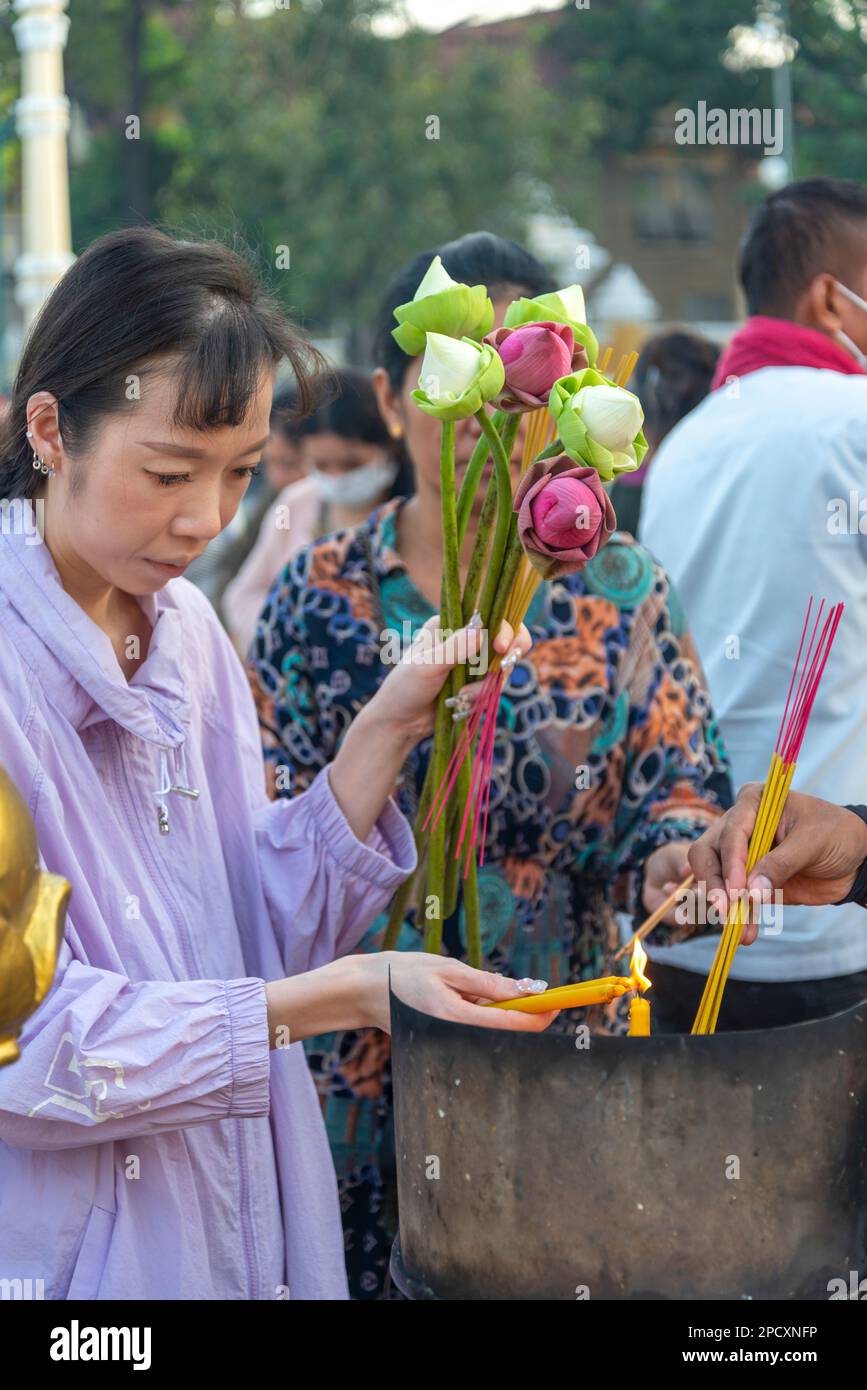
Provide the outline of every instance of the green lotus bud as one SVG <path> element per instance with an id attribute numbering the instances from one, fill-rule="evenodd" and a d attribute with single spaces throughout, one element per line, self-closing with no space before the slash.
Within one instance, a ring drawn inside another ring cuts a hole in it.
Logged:
<path id="1" fill-rule="evenodd" d="M 457 339 L 467 337 L 479 341 L 492 329 L 494 315 L 493 307 L 484 284 L 471 287 L 453 280 L 445 270 L 440 257 L 436 256 L 424 276 L 412 301 L 397 307 L 394 312 L 399 326 L 391 332 L 395 340 L 409 356 L 416 356 L 425 350 L 427 333 L 435 333 Z"/>
<path id="2" fill-rule="evenodd" d="M 480 344 L 467 336 L 459 340 L 434 332 L 429 332 L 417 390 L 413 391 L 412 397 L 423 411 L 443 421 L 456 421 L 476 414 L 483 405 L 495 399 L 503 387 L 505 376 L 503 363 L 495 349 L 487 344 Z"/>
<path id="3" fill-rule="evenodd" d="M 557 425 L 562 448 L 574 461 L 594 467 L 604 481 L 610 481 L 621 473 L 634 471 L 640 466 L 648 446 L 642 431 L 643 413 L 639 400 L 634 394 L 619 387 L 592 367 L 560 379 L 552 389 L 549 405 Z"/>
<path id="4" fill-rule="evenodd" d="M 583 291 L 579 285 L 573 284 L 563 289 L 531 299 L 521 297 L 509 305 L 504 320 L 504 327 L 516 327 L 529 322 L 551 321 L 570 325 L 576 341 L 584 347 L 591 367 L 596 362 L 598 355 L 598 341 L 587 324 Z"/>

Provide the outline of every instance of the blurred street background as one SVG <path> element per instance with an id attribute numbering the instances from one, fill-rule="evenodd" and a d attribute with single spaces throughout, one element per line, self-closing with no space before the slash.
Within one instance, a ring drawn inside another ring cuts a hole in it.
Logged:
<path id="1" fill-rule="evenodd" d="M 50 31 L 63 62 L 55 68 L 65 88 L 71 252 L 109 229 L 143 220 L 233 241 L 251 249 L 284 302 L 335 360 L 366 362 L 372 314 L 384 281 L 417 251 L 480 227 L 517 238 L 546 260 L 559 282 L 584 284 L 591 322 L 604 340 L 631 345 L 668 325 L 685 323 L 722 342 L 742 315 L 734 268 L 736 243 L 752 208 L 772 187 L 812 173 L 867 178 L 867 143 L 863 138 L 867 4 L 858 0 L 605 0 L 553 5 L 484 0 L 125 0 L 0 0 L 0 210 L 2 234 L 0 393 L 8 389 L 28 317 L 46 288 L 26 284 L 43 217 L 38 199 L 58 196 L 43 159 L 28 214 L 22 203 L 22 143 L 47 108 L 45 95 L 21 94 L 24 50 Z M 678 111 L 779 110 L 783 137 L 772 147 L 752 141 L 705 142 L 679 143 Z"/>

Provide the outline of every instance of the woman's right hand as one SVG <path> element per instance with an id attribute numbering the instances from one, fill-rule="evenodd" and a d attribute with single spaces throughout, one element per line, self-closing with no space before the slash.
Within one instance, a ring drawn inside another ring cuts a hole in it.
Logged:
<path id="1" fill-rule="evenodd" d="M 516 981 L 495 973 L 474 968 L 458 960 L 421 952 L 387 951 L 351 957 L 359 965 L 359 1001 L 363 1023 L 390 1033 L 389 972 L 393 991 L 401 1000 L 419 1011 L 456 1022 L 514 1031 L 536 1032 L 545 1031 L 560 1010 L 534 1014 L 482 1007 L 478 1000 L 504 1000 L 518 997 L 521 993 Z"/>

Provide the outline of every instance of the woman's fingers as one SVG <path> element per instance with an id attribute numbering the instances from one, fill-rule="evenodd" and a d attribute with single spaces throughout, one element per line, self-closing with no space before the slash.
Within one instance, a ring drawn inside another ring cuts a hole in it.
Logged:
<path id="1" fill-rule="evenodd" d="M 455 998 L 451 1015 L 454 1021 L 467 1023 L 477 1027 L 497 1028 L 503 1031 L 541 1032 L 545 1030 L 557 1016 L 559 1010 L 531 1014 L 516 1010 L 507 1010 L 488 1008 L 473 1004 L 466 1000 Z"/>
<path id="2" fill-rule="evenodd" d="M 507 621 L 503 620 L 494 642 L 495 651 L 506 659 L 519 660 L 528 653 L 532 645 L 532 638 L 526 625 L 522 623 L 517 633 Z"/>

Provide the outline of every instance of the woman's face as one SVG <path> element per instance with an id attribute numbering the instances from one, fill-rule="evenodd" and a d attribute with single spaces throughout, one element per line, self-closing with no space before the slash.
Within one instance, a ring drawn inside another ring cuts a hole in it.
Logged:
<path id="1" fill-rule="evenodd" d="M 411 359 L 400 393 L 394 393 L 384 369 L 378 369 L 373 379 L 382 414 L 390 430 L 401 432 L 414 467 L 419 494 L 439 494 L 441 422 L 420 410 L 410 395 L 417 387 L 424 356 Z M 475 417 L 457 422 L 455 428 L 456 483 L 459 488 L 468 462 L 481 434 L 481 428 Z M 495 327 L 501 326 L 508 304 L 526 291 L 520 287 L 515 287 L 493 301 Z M 513 480 L 519 475 L 521 452 L 526 431 L 526 416 L 522 416 L 512 455 Z M 493 465 L 489 456 L 473 505 L 474 514 L 480 512 Z"/>
<path id="2" fill-rule="evenodd" d="M 308 468 L 332 476 L 338 476 L 355 470 L 377 460 L 384 453 L 380 445 L 345 438 L 332 432 L 310 435 L 304 441 L 304 461 Z"/>
<path id="3" fill-rule="evenodd" d="M 288 438 L 280 429 L 272 430 L 266 447 L 264 466 L 271 491 L 278 492 L 306 476 L 301 444 Z"/>
<path id="4" fill-rule="evenodd" d="M 264 370 L 244 424 L 201 432 L 171 426 L 177 378 L 167 370 L 141 376 L 141 398 L 128 413 L 106 416 L 86 454 L 72 458 L 65 450 L 57 426 L 56 399 L 47 392 L 36 393 L 28 402 L 28 427 L 33 431 L 32 446 L 58 471 L 43 488 L 46 539 L 56 559 L 59 555 L 81 589 L 97 591 L 106 584 L 132 594 L 154 592 L 182 572 L 233 519 L 268 439 L 274 373 Z"/>

